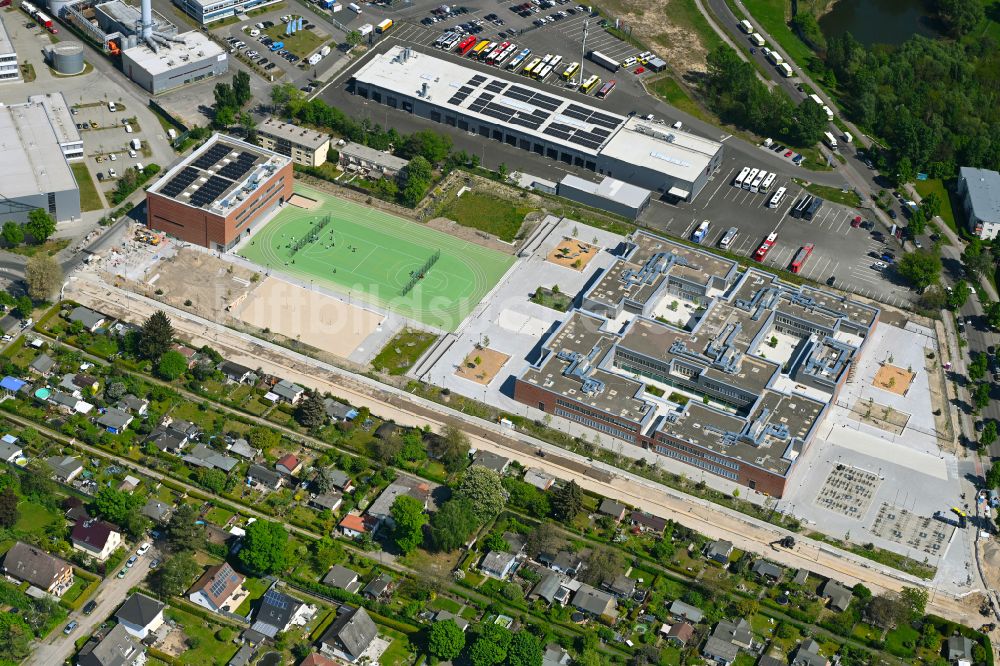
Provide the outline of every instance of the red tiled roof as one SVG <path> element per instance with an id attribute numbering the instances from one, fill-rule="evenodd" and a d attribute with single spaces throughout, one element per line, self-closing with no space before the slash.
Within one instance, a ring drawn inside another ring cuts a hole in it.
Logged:
<path id="1" fill-rule="evenodd" d="M 343 518 L 339 524 L 340 527 L 363 533 L 367 531 L 367 526 L 365 520 L 361 516 L 353 514 L 348 514 Z"/>
<path id="2" fill-rule="evenodd" d="M 299 464 L 298 458 L 292 454 L 287 454 L 281 458 L 276 463 L 285 467 L 286 469 L 291 470 L 295 469 Z"/>
<path id="3" fill-rule="evenodd" d="M 112 532 L 117 532 L 119 527 L 101 520 L 91 519 L 77 520 L 72 530 L 71 537 L 73 541 L 86 545 L 99 551 L 103 549 L 107 542 Z"/>
<path id="4" fill-rule="evenodd" d="M 337 666 L 338 662 L 328 658 L 318 653 L 313 653 L 309 655 L 301 662 L 299 666 Z"/>

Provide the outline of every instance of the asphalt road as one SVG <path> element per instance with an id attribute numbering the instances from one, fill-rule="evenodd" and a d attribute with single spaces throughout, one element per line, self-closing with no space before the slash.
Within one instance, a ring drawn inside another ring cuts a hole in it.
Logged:
<path id="1" fill-rule="evenodd" d="M 152 547 L 120 580 L 117 576 L 118 571 L 110 572 L 92 598 L 97 601 L 97 608 L 88 616 L 80 610 L 70 613 L 66 621 L 76 620 L 80 625 L 67 636 L 63 631 L 64 625 L 53 630 L 48 640 L 36 646 L 29 660 L 25 662 L 27 666 L 51 666 L 64 663 L 76 650 L 75 643 L 80 637 L 92 634 L 127 598 L 130 589 L 141 584 L 149 571 L 149 563 L 159 555 Z"/>

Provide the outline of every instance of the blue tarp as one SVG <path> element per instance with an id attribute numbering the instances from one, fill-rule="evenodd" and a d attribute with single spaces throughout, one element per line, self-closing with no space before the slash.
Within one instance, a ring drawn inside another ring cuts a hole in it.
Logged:
<path id="1" fill-rule="evenodd" d="M 9 376 L 4 376 L 0 381 L 0 389 L 14 392 L 18 391 L 27 383 L 19 379 Z"/>

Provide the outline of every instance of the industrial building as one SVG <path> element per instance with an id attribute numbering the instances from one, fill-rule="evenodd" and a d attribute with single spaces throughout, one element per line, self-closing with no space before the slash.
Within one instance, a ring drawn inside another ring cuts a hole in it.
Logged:
<path id="1" fill-rule="evenodd" d="M 990 170 L 961 166 L 957 186 L 957 193 L 962 198 L 964 210 L 967 216 L 967 224 L 970 231 L 983 240 L 994 240 L 1000 233 L 1000 173 Z"/>
<path id="2" fill-rule="evenodd" d="M 130 79 L 154 95 L 190 83 L 225 74 L 228 70 L 228 57 L 224 50 L 202 33 L 192 31 L 175 37 L 168 48 L 155 49 L 148 44 L 140 44 L 122 51 L 122 69 Z"/>
<path id="3" fill-rule="evenodd" d="M 557 185 L 556 193 L 560 196 L 582 204 L 610 212 L 630 219 L 635 220 L 649 204 L 652 191 L 635 186 L 608 176 L 604 177 L 599 183 L 586 180 L 568 173 Z"/>
<path id="4" fill-rule="evenodd" d="M 644 232 L 629 237 L 624 255 L 584 292 L 577 308 L 543 344 L 540 358 L 515 379 L 514 396 L 518 401 L 735 482 L 779 498 L 796 461 L 810 443 L 879 319 L 879 309 L 815 288 L 782 283 L 776 276 L 756 269 L 741 270 L 736 262 Z"/>
<path id="5" fill-rule="evenodd" d="M 292 162 L 290 158 L 234 138 L 217 133 L 198 149 L 172 166 L 147 192 L 147 220 L 150 227 L 190 243 L 226 252 L 244 238 L 259 221 L 285 202 L 292 195 L 293 177 Z"/>
<path id="6" fill-rule="evenodd" d="M 408 166 L 408 160 L 395 156 L 388 152 L 379 150 L 360 144 L 348 141 L 345 145 L 339 147 L 339 164 L 342 169 L 352 171 L 363 171 L 375 177 L 381 177 L 392 178 Z"/>
<path id="7" fill-rule="evenodd" d="M 59 114 L 50 115 L 49 109 L 59 106 L 54 103 L 47 106 L 34 100 L 26 103 L 0 107 L 0 163 L 4 164 L 4 177 L 0 185 L 0 220 L 22 223 L 27 221 L 29 213 L 36 208 L 44 210 L 59 221 L 80 219 L 81 211 L 79 190 L 63 148 L 66 133 L 59 130 Z M 62 99 L 62 95 L 55 95 L 51 101 Z M 75 125 L 70 121 L 70 125 L 75 131 Z"/>
<path id="8" fill-rule="evenodd" d="M 280 2 L 282 0 L 173 0 L 174 4 L 198 22 L 203 25 L 232 16 L 243 13 Z"/>
<path id="9" fill-rule="evenodd" d="M 15 82 L 21 80 L 16 50 L 6 30 L 2 17 L 0 17 L 0 83 L 9 82 Z"/>
<path id="10" fill-rule="evenodd" d="M 533 86 L 522 80 L 513 81 L 397 45 L 373 57 L 355 72 L 351 83 L 354 93 L 376 102 L 553 159 L 613 177 L 679 200 L 693 201 L 722 161 L 723 145 L 652 121 L 623 117 Z"/>
<path id="11" fill-rule="evenodd" d="M 28 103 L 41 107 L 53 128 L 60 148 L 68 161 L 84 159 L 83 140 L 73 118 L 63 93 L 49 93 L 29 96 Z"/>
<path id="12" fill-rule="evenodd" d="M 330 135 L 325 133 L 283 122 L 271 116 L 257 126 L 258 143 L 264 148 L 289 157 L 297 164 L 316 167 L 326 162 L 330 146 Z"/>

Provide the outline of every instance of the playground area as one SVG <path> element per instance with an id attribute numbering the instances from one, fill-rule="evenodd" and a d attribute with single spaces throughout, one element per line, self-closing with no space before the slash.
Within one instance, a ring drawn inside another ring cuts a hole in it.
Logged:
<path id="1" fill-rule="evenodd" d="M 267 269 L 269 274 L 289 276 L 303 285 L 320 285 L 345 293 L 349 300 L 365 302 L 445 331 L 453 331 L 497 283 L 515 261 L 512 256 L 450 236 L 434 229 L 297 184 L 293 204 L 288 205 L 238 249 L 238 255 Z"/>
<path id="2" fill-rule="evenodd" d="M 567 237 L 555 245 L 547 255 L 546 260 L 557 265 L 574 269 L 582 272 L 590 261 L 596 255 L 600 248 L 592 244 L 581 241 L 575 238 Z"/>
<path id="3" fill-rule="evenodd" d="M 914 373 L 890 364 L 884 364 L 878 370 L 873 380 L 873 385 L 881 389 L 903 396 L 906 394 L 914 377 Z"/>
<path id="4" fill-rule="evenodd" d="M 469 380 L 482 385 L 488 385 L 499 372 L 510 358 L 507 354 L 485 347 L 480 349 L 474 349 L 464 360 L 461 366 L 456 369 L 455 374 Z"/>

